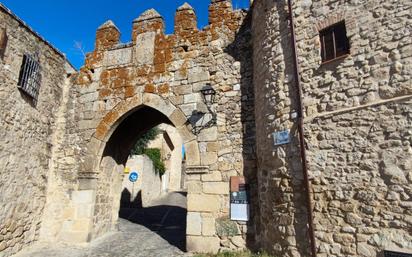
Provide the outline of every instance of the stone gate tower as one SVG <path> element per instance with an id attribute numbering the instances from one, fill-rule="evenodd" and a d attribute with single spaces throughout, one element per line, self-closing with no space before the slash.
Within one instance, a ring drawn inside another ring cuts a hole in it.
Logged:
<path id="1" fill-rule="evenodd" d="M 244 10 L 233 10 L 230 1 L 213 0 L 209 8 L 209 25 L 200 30 L 197 26 L 195 10 L 187 3 L 177 9 L 175 17 L 175 34 L 165 35 L 163 18 L 153 9 L 146 11 L 133 21 L 132 41 L 128 43 L 120 43 L 120 31 L 110 20 L 98 28 L 96 34 L 95 50 L 88 54 L 84 65 L 73 79 L 73 83 L 67 95 L 67 110 L 76 110 L 66 112 L 64 124 L 59 128 L 63 136 L 59 142 L 63 156 L 70 152 L 77 161 L 62 169 L 57 159 L 54 177 L 62 183 L 57 187 L 50 186 L 45 218 L 52 214 L 56 218 L 43 220 L 43 237 L 72 242 L 88 242 L 115 228 L 117 224 L 123 166 L 135 141 L 147 130 L 161 123 L 166 123 L 176 127 L 184 142 L 187 156 L 186 165 L 188 194 L 187 199 L 187 247 L 189 251 L 205 252 L 246 246 L 246 239 L 251 240 L 248 229 L 254 228 L 246 223 L 238 223 L 229 220 L 229 180 L 231 176 L 247 176 L 249 183 L 255 184 L 254 125 L 250 27 L 250 20 Z M 206 103 L 200 91 L 206 87 L 211 87 L 216 91 L 215 102 Z M 229 235 L 224 228 L 228 223 L 233 228 Z M 63 187 L 67 193 L 61 194 Z"/>
<path id="2" fill-rule="evenodd" d="M 96 29 L 95 50 L 87 55 L 84 66 L 76 73 L 63 55 L 0 3 L 0 200 L 4 207 L 0 211 L 0 256 L 9 256 L 38 241 L 80 243 L 89 242 L 116 228 L 121 191 L 122 173 L 129 153 L 136 140 L 149 129 L 162 123 L 175 127 L 184 142 L 187 155 L 187 251 L 204 252 L 255 247 L 280 256 L 375 256 L 383 256 L 385 250 L 412 252 L 412 85 L 411 1 L 380 0 L 358 1 L 301 0 L 291 1 L 255 0 L 249 11 L 233 10 L 230 0 L 210 0 L 209 23 L 204 29 L 197 28 L 196 15 L 191 5 L 185 4 L 176 10 L 174 34 L 165 35 L 163 18 L 154 10 L 148 10 L 134 20 L 130 43 L 120 43 L 120 30 L 109 20 Z M 249 222 L 236 222 L 229 219 L 229 179 L 234 176 L 243 176 L 250 187 L 251 216 Z M 204 101 L 201 91 L 207 88 L 216 92 L 214 101 Z"/>

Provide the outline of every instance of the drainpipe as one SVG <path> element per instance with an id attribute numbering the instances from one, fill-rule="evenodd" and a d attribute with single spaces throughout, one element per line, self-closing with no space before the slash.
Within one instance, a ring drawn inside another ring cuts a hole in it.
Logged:
<path id="1" fill-rule="evenodd" d="M 310 238 L 310 242 L 312 257 L 316 257 L 316 245 L 313 224 L 313 217 L 312 204 L 310 190 L 310 184 L 308 174 L 306 151 L 304 137 L 304 110 L 302 98 L 303 93 L 302 92 L 298 59 L 296 48 L 296 40 L 292 7 L 292 0 L 288 0 L 288 5 L 290 25 L 291 37 L 291 41 L 293 57 L 294 67 L 294 74 L 296 85 L 297 90 L 299 95 L 297 100 L 298 104 L 298 118 L 297 116 L 298 123 L 298 127 L 300 146 L 301 159 L 304 178 L 304 184 L 306 192 L 308 215 L 308 230 Z"/>

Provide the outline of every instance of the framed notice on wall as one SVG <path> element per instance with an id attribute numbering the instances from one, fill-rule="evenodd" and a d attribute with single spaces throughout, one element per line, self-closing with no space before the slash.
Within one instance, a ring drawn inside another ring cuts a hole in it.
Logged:
<path id="1" fill-rule="evenodd" d="M 249 211 L 250 213 L 249 206 L 249 191 L 248 186 L 245 182 L 244 177 L 236 176 L 238 177 L 231 177 L 230 184 L 230 214 L 231 220 L 244 221 L 248 221 L 250 216 Z"/>

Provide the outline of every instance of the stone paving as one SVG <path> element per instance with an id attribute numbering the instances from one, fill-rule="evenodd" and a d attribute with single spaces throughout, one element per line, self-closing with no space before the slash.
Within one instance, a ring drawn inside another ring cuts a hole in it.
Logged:
<path id="1" fill-rule="evenodd" d="M 108 234 L 101 238 L 94 241 L 88 245 L 78 246 L 72 246 L 60 244 L 51 246 L 49 245 L 40 244 L 21 252 L 13 257 L 46 257 L 50 256 L 57 257 L 156 257 L 165 256 L 169 257 L 186 256 L 192 256 L 182 250 L 185 246 L 185 218 L 186 214 L 185 203 L 185 196 L 179 193 L 173 193 L 156 201 L 156 205 L 148 208 L 136 209 L 122 209 L 120 213 L 119 226 L 119 231 Z"/>

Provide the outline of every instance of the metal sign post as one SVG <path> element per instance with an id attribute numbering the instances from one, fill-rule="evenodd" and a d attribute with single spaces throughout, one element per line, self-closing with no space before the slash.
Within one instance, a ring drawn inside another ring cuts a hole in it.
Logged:
<path id="1" fill-rule="evenodd" d="M 139 175 L 138 175 L 137 171 L 134 171 L 130 173 L 129 176 L 129 181 L 133 183 L 132 187 L 131 200 L 130 198 L 131 202 L 134 195 L 134 189 L 135 183 L 138 179 Z"/>

